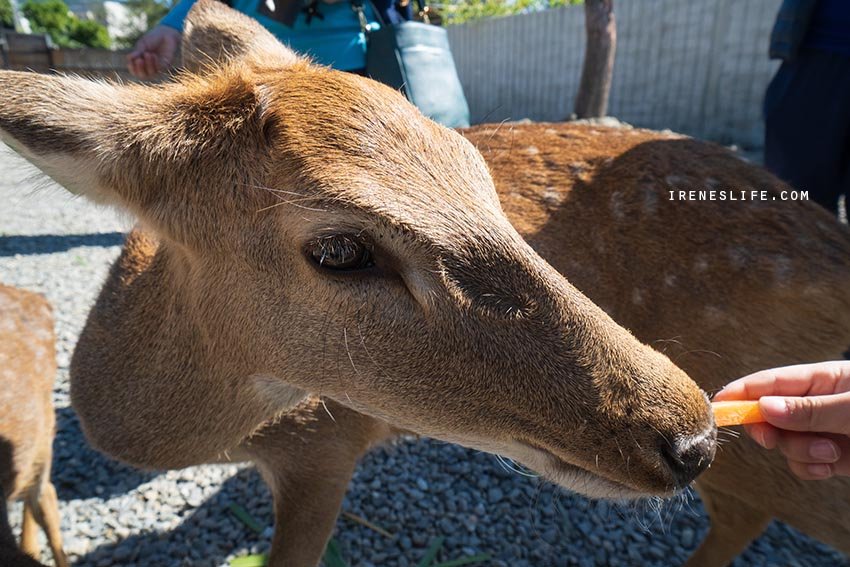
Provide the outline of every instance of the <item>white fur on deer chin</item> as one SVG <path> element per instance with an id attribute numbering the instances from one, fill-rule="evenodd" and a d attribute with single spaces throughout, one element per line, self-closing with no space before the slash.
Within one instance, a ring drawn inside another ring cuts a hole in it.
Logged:
<path id="1" fill-rule="evenodd" d="M 580 467 L 566 462 L 548 451 L 541 450 L 522 442 L 512 442 L 507 445 L 473 439 L 452 436 L 443 440 L 507 458 L 527 468 L 560 487 L 590 498 L 614 500 L 631 500 L 645 498 L 648 493 L 638 491 L 618 482 L 611 480 Z M 667 496 L 673 496 L 677 491 L 671 489 Z"/>
<path id="2" fill-rule="evenodd" d="M 553 454 L 530 446 L 523 443 L 514 443 L 510 451 L 505 454 L 533 470 L 538 472 L 545 478 L 561 487 L 578 493 L 590 498 L 622 500 L 644 498 L 647 493 L 634 490 L 618 482 L 608 479 L 578 466 L 567 463 Z"/>

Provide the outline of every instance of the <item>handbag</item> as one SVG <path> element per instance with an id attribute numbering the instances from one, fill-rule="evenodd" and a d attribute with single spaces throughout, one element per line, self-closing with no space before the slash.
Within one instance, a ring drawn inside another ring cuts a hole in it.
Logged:
<path id="1" fill-rule="evenodd" d="M 449 127 L 467 127 L 470 123 L 469 108 L 457 72 L 449 44 L 447 32 L 444 28 L 418 21 L 382 22 L 379 10 L 375 9 L 380 25 L 380 29 L 371 29 L 363 12 L 363 0 L 351 0 L 353 9 L 357 14 L 367 40 L 366 63 L 366 76 L 399 90 L 425 115 L 437 122 Z M 418 0 L 421 14 L 427 13 L 423 0 Z"/>

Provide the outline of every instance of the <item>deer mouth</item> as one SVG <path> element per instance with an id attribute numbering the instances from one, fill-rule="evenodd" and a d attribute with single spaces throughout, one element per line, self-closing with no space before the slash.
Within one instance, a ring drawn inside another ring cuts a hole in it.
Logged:
<path id="1" fill-rule="evenodd" d="M 521 441 L 516 444 L 521 448 L 517 460 L 540 474 L 548 480 L 564 488 L 592 498 L 614 499 L 618 500 L 625 499 L 629 500 L 643 498 L 649 495 L 651 491 L 638 489 L 605 476 L 601 469 L 595 472 L 566 461 L 561 457 L 549 450 L 532 443 Z"/>

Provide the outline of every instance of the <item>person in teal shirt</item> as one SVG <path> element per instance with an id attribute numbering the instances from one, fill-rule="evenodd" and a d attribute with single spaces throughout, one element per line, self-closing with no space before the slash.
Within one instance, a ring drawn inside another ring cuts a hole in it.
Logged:
<path id="1" fill-rule="evenodd" d="M 279 9 L 274 0 L 232 0 L 231 7 L 257 20 L 285 44 L 297 52 L 309 56 L 316 62 L 344 71 L 361 72 L 366 66 L 366 39 L 359 17 L 348 0 L 312 0 L 302 7 L 299 2 L 293 14 L 283 14 L 293 10 Z M 127 56 L 128 70 L 139 79 L 150 79 L 169 68 L 180 44 L 184 20 L 195 0 L 181 0 L 155 27 L 139 39 L 131 53 Z M 371 3 L 367 2 L 362 6 L 370 30 L 380 27 Z M 277 5 L 294 0 L 277 0 Z"/>

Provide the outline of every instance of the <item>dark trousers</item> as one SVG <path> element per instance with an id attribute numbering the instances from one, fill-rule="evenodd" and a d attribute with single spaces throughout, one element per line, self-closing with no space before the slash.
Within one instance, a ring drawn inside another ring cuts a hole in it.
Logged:
<path id="1" fill-rule="evenodd" d="M 797 189 L 810 192 L 808 198 L 837 213 L 838 197 L 850 193 L 850 57 L 831 52 L 810 50 L 802 52 L 794 62 L 783 64 L 767 89 L 764 105 L 766 127 L 765 138 L 765 165 L 773 173 Z"/>

